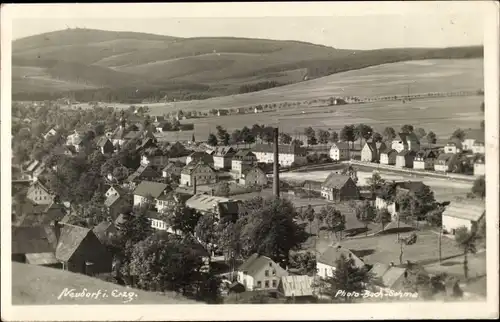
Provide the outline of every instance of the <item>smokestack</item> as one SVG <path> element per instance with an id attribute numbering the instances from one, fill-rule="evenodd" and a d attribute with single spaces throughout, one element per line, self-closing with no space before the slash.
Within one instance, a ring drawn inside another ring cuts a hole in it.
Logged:
<path id="1" fill-rule="evenodd" d="M 278 140 L 279 132 L 278 128 L 274 128 L 273 138 L 274 146 L 273 144 L 274 154 L 274 158 L 273 169 L 274 173 L 273 188 L 273 192 L 275 197 L 278 198 L 280 197 L 279 184 L 279 151 Z"/>
<path id="2" fill-rule="evenodd" d="M 197 193 L 197 189 L 196 176 L 193 176 L 193 194 L 195 195 Z"/>

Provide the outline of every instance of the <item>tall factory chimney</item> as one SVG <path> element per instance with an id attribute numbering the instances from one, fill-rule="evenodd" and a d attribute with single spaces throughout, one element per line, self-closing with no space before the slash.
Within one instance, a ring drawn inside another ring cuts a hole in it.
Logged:
<path id="1" fill-rule="evenodd" d="M 278 142 L 279 132 L 278 128 L 274 128 L 273 139 L 273 150 L 274 154 L 273 173 L 273 193 L 276 198 L 280 198 L 279 177 L 279 147 Z"/>

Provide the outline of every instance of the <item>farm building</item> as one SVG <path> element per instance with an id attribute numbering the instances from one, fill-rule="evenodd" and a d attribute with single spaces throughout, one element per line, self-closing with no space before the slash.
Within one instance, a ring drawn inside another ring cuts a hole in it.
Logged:
<path id="1" fill-rule="evenodd" d="M 218 117 L 222 116 L 229 115 L 229 111 L 225 109 L 219 109 L 217 112 L 217 116 L 220 116 Z"/>
<path id="2" fill-rule="evenodd" d="M 434 167 L 434 163 L 437 155 L 435 151 L 431 150 L 423 150 L 416 153 L 415 158 L 413 162 L 413 168 L 415 169 L 428 170 L 432 170 Z"/>
<path id="3" fill-rule="evenodd" d="M 395 150 L 389 147 L 386 147 L 380 154 L 380 164 L 391 165 L 395 165 L 396 163 L 396 159 L 398 152 Z"/>
<path id="4" fill-rule="evenodd" d="M 322 278 L 333 277 L 333 272 L 336 268 L 337 262 L 341 258 L 342 254 L 346 259 L 353 259 L 355 266 L 359 268 L 364 267 L 365 263 L 358 257 L 351 252 L 348 248 L 344 247 L 339 244 L 337 244 L 329 247 L 321 254 L 317 261 L 317 269 L 318 275 Z"/>
<path id="5" fill-rule="evenodd" d="M 471 201 L 463 202 L 454 201 L 449 205 L 448 205 L 442 215 L 442 223 L 443 231 L 447 232 L 451 234 L 455 234 L 456 229 L 460 227 L 464 226 L 470 231 L 476 229 L 478 222 L 482 219 L 485 214 L 485 207 L 484 203 L 472 202 Z"/>
<path id="6" fill-rule="evenodd" d="M 479 157 L 474 161 L 474 176 L 484 176 L 485 174 L 485 159 L 484 155 Z"/>
<path id="7" fill-rule="evenodd" d="M 307 161 L 306 156 L 307 154 L 306 149 L 293 144 L 291 145 L 278 145 L 279 161 L 280 166 L 291 166 L 292 163 L 299 164 L 305 164 Z M 252 151 L 255 155 L 258 161 L 258 162 L 269 163 L 274 163 L 274 157 L 273 144 L 256 144 Z"/>
<path id="8" fill-rule="evenodd" d="M 259 255 L 255 253 L 248 258 L 237 270 L 237 281 L 245 286 L 245 290 L 252 291 L 262 290 L 271 291 L 277 291 L 280 280 L 284 276 L 288 276 L 288 272 L 282 268 L 270 258 L 265 256 Z"/>
<path id="9" fill-rule="evenodd" d="M 258 106 L 254 108 L 254 113 L 259 113 L 263 112 L 263 108 L 262 106 Z"/>
<path id="10" fill-rule="evenodd" d="M 457 139 L 454 139 L 447 143 L 444 148 L 444 153 L 447 154 L 457 154 L 462 152 L 463 151 L 463 147 L 461 142 Z"/>
<path id="11" fill-rule="evenodd" d="M 349 143 L 347 142 L 335 142 L 331 147 L 329 153 L 331 159 L 335 161 L 339 161 L 348 160 L 349 158 Z"/>
<path id="12" fill-rule="evenodd" d="M 439 155 L 435 161 L 434 165 L 434 169 L 435 171 L 444 172 L 450 172 L 458 162 L 458 156 L 457 154 L 449 153 L 446 153 Z"/>
<path id="13" fill-rule="evenodd" d="M 180 180 L 180 184 L 186 186 L 192 186 L 196 184 L 211 184 L 217 182 L 217 171 L 210 165 L 202 161 L 197 162 L 191 162 L 182 169 L 181 174 Z"/>
<path id="14" fill-rule="evenodd" d="M 223 146 L 225 147 L 217 147 L 214 152 L 213 156 L 214 168 L 217 169 L 227 169 L 231 168 L 231 164 L 233 156 L 237 153 L 236 152 L 232 147 L 227 147 Z"/>
<path id="15" fill-rule="evenodd" d="M 404 150 L 400 152 L 399 152 L 396 158 L 396 162 L 395 166 L 398 168 L 413 168 L 413 164 L 416 153 L 414 151 L 408 150 Z"/>
<path id="16" fill-rule="evenodd" d="M 420 143 L 417 136 L 413 133 L 399 133 L 399 138 L 392 141 L 391 146 L 391 148 L 397 151 L 398 153 L 404 150 L 410 150 L 416 152 L 420 150 Z"/>
<path id="17" fill-rule="evenodd" d="M 267 184 L 268 180 L 266 173 L 259 167 L 255 166 L 254 167 L 246 169 L 243 173 L 241 178 L 239 179 L 239 183 L 240 183 L 247 186 L 264 186 Z"/>
<path id="18" fill-rule="evenodd" d="M 330 175 L 326 178 L 321 187 L 321 195 L 328 200 L 342 201 L 343 200 L 354 200 L 359 199 L 359 192 L 358 188 L 350 176 L 346 175 L 341 175 L 334 173 L 330 173 Z"/>
<path id="19" fill-rule="evenodd" d="M 233 157 L 231 163 L 231 171 L 234 172 L 240 177 L 242 176 L 244 172 L 253 167 L 257 162 L 257 158 L 254 153 L 249 150 L 239 150 Z"/>
<path id="20" fill-rule="evenodd" d="M 473 147 L 475 143 L 482 143 L 483 147 L 484 145 L 484 138 L 485 140 L 484 130 L 480 129 L 472 129 L 465 132 L 465 134 L 464 139 L 462 143 L 463 149 L 467 151 L 474 151 Z M 473 152 L 476 153 L 481 153 L 479 152 Z"/>
<path id="21" fill-rule="evenodd" d="M 280 281 L 278 285 L 278 293 L 282 296 L 289 298 L 298 299 L 305 298 L 309 298 L 314 296 L 314 277 L 305 275 L 290 275 L 288 276 L 283 276 Z"/>

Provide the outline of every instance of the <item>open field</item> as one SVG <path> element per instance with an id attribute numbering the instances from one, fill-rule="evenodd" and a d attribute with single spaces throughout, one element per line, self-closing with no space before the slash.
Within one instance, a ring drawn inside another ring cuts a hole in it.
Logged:
<path id="1" fill-rule="evenodd" d="M 470 190 L 472 186 L 472 183 L 458 182 L 444 179 L 432 178 L 417 178 L 419 177 L 381 173 L 381 178 L 388 180 L 413 180 L 422 181 L 424 184 L 429 185 L 434 192 L 435 198 L 440 201 L 449 201 L 458 196 L 465 196 Z M 285 172 L 280 174 L 280 179 L 303 180 L 324 181 L 331 171 L 312 171 L 310 172 Z M 358 171 L 357 175 L 358 177 L 358 185 L 366 185 L 367 181 L 366 180 L 372 176 L 372 172 L 366 172 Z"/>
<path id="2" fill-rule="evenodd" d="M 15 263 L 12 263 L 12 305 L 42 305 L 53 304 L 58 305 L 79 304 L 91 304 L 96 305 L 101 304 L 110 305 L 123 304 L 124 298 L 112 296 L 112 291 L 115 290 L 115 294 L 133 292 L 138 295 L 127 304 L 202 304 L 173 293 L 163 294 L 139 290 L 118 285 L 95 278 L 80 274 L 77 274 L 57 269 L 34 265 Z M 75 298 L 67 297 L 57 298 L 65 288 L 76 290 L 75 293 L 80 293 L 84 288 L 90 293 L 99 291 L 108 292 L 108 298 L 103 298 L 95 299 L 87 297 L 84 298 L 80 297 Z"/>

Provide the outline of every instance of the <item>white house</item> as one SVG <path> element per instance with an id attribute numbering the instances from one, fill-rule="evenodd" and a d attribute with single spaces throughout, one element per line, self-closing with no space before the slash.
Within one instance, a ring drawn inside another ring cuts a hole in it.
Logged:
<path id="1" fill-rule="evenodd" d="M 222 169 L 231 168 L 232 158 L 235 154 L 236 152 L 233 148 L 229 146 L 230 147 L 223 146 L 225 147 L 217 147 L 214 152 L 213 157 L 214 168 L 217 169 Z"/>
<path id="2" fill-rule="evenodd" d="M 134 201 L 133 202 L 134 206 L 138 206 L 142 204 L 146 201 L 148 197 L 152 197 L 155 204 L 158 198 L 159 199 L 162 195 L 167 193 L 168 185 L 161 183 L 149 181 L 143 181 L 138 184 L 133 193 L 134 197 Z"/>
<path id="3" fill-rule="evenodd" d="M 249 150 L 239 150 L 233 157 L 231 161 L 231 171 L 238 174 L 240 178 L 246 171 L 247 170 L 253 167 L 257 162 L 257 158 L 255 154 Z"/>
<path id="4" fill-rule="evenodd" d="M 442 215 L 442 223 L 443 231 L 447 232 L 451 234 L 455 234 L 456 229 L 464 225 L 468 230 L 472 230 L 477 228 L 478 222 L 484 217 L 485 213 L 485 207 L 484 203 L 472 202 L 469 200 L 466 202 L 460 201 L 462 202 L 455 201 L 448 205 Z"/>
<path id="5" fill-rule="evenodd" d="M 334 142 L 330 149 L 330 158 L 335 161 L 348 160 L 349 158 L 349 143 L 347 142 L 336 142 L 335 144 Z"/>
<path id="6" fill-rule="evenodd" d="M 293 163 L 299 164 L 303 164 L 307 162 L 306 157 L 306 150 L 303 148 L 293 144 L 291 145 L 278 145 L 278 152 L 279 164 L 282 166 L 289 166 Z M 272 144 L 257 144 L 252 151 L 255 155 L 258 161 L 264 163 L 274 163 L 274 153 Z"/>
<path id="7" fill-rule="evenodd" d="M 416 152 L 420 150 L 420 143 L 417 137 L 414 133 L 399 133 L 399 138 L 392 141 L 391 148 L 397 151 L 398 153 L 404 150 L 408 150 Z"/>
<path id="8" fill-rule="evenodd" d="M 434 170 L 440 172 L 448 172 L 452 171 L 453 167 L 457 163 L 458 159 L 457 154 L 449 153 L 445 153 L 438 156 L 434 163 Z"/>
<path id="9" fill-rule="evenodd" d="M 444 153 L 449 154 L 455 154 L 460 153 L 463 151 L 463 147 L 461 142 L 458 140 L 454 140 L 447 143 L 444 148 Z"/>
<path id="10" fill-rule="evenodd" d="M 472 146 L 472 152 L 475 154 L 485 154 L 485 143 L 482 141 L 475 141 L 473 145 Z"/>
<path id="11" fill-rule="evenodd" d="M 464 150 L 469 151 L 473 151 L 473 149 L 474 143 L 478 142 L 482 142 L 484 146 L 484 130 L 478 129 L 472 129 L 467 131 L 466 131 L 463 142 L 462 141 L 463 148 Z"/>
<path id="12" fill-rule="evenodd" d="M 44 136 L 43 134 L 44 139 L 48 139 L 51 136 L 53 136 L 57 134 L 57 131 L 53 128 L 51 128 Z"/>
<path id="13" fill-rule="evenodd" d="M 480 156 L 482 157 L 477 158 L 474 163 L 474 176 L 484 176 L 485 174 L 485 160 L 484 156 Z"/>
<path id="14" fill-rule="evenodd" d="M 346 259 L 352 258 L 354 261 L 354 265 L 360 268 L 365 266 L 364 262 L 350 251 L 350 250 L 346 248 L 341 246 L 340 244 L 336 244 L 326 249 L 321 255 L 317 261 L 317 274 L 322 278 L 332 277 L 333 273 L 336 268 L 336 263 L 341 257 L 341 255 L 344 255 Z"/>
<path id="15" fill-rule="evenodd" d="M 270 291 L 277 290 L 280 281 L 283 276 L 288 276 L 288 272 L 282 268 L 270 258 L 265 256 L 260 256 L 255 253 L 248 258 L 237 270 L 237 281 L 243 285 L 247 291 L 265 290 Z"/>

